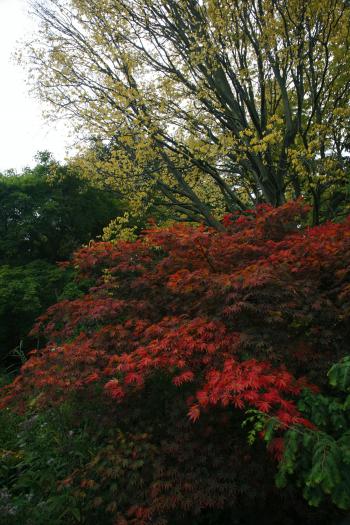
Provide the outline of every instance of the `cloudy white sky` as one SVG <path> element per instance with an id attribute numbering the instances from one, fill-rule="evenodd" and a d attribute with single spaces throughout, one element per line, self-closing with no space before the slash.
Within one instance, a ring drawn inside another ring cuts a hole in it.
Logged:
<path id="1" fill-rule="evenodd" d="M 18 42 L 36 29 L 36 22 L 28 13 L 29 9 L 28 0 L 0 0 L 0 172 L 12 168 L 19 172 L 24 166 L 32 166 L 34 162 L 33 157 L 40 150 L 48 150 L 52 152 L 57 160 L 63 160 L 69 140 L 64 123 L 54 126 L 46 123 L 42 117 L 40 103 L 28 94 L 29 89 L 26 84 L 26 76 L 24 70 L 13 62 L 11 57 L 18 46 Z"/>

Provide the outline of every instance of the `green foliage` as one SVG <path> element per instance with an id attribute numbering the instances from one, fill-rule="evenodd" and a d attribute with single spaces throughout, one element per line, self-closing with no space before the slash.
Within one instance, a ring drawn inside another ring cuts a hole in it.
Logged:
<path id="1" fill-rule="evenodd" d="M 283 456 L 280 463 L 276 481 L 279 488 L 285 487 L 289 482 L 293 482 L 302 488 L 305 499 L 313 506 L 319 506 L 324 500 L 329 498 L 338 508 L 346 510 L 350 508 L 350 389 L 350 355 L 333 365 L 328 374 L 330 384 L 337 390 L 328 394 L 313 393 L 305 389 L 298 405 L 299 410 L 310 420 L 315 424 L 315 430 L 296 427 L 289 429 L 285 436 Z M 270 434 L 264 437 L 273 445 L 274 436 Z M 261 415 L 257 420 L 256 424 L 261 426 Z M 265 416 L 265 428 L 269 423 Z"/>
<path id="2" fill-rule="evenodd" d="M 74 271 L 58 267 L 55 262 L 68 259 L 74 249 L 101 234 L 104 227 L 123 210 L 123 206 L 115 194 L 94 187 L 81 177 L 78 171 L 55 162 L 46 151 L 38 155 L 38 164 L 33 170 L 26 169 L 20 176 L 10 173 L 0 176 L 0 355 L 2 359 L 19 347 L 25 352 L 38 342 L 29 339 L 27 335 L 37 316 L 51 304 L 62 298 L 72 299 L 78 297 L 83 283 L 78 286 L 74 279 Z"/>
<path id="3" fill-rule="evenodd" d="M 32 170 L 26 170 L 21 176 L 0 176 L 0 264 L 22 265 L 37 259 L 43 259 L 52 263 L 68 258 L 74 249 L 101 234 L 104 226 L 122 210 L 122 204 L 113 194 L 93 187 L 79 176 L 79 173 L 51 161 L 45 164 L 39 164 Z"/>
<path id="4" fill-rule="evenodd" d="M 329 378 L 329 383 L 333 386 L 344 392 L 350 392 L 350 356 L 348 356 L 343 358 L 340 362 L 333 365 L 328 374 Z M 347 398 L 350 404 L 350 394 Z"/>
<path id="5" fill-rule="evenodd" d="M 41 415 L 29 414 L 25 417 L 20 417 L 4 410 L 0 415 L 0 509 L 2 525 L 46 525 L 74 524 L 83 523 L 81 502 L 61 481 L 76 468 L 80 467 L 93 456 L 95 448 L 83 422 L 78 427 L 72 410 L 65 405 L 58 409 L 49 411 Z"/>
<path id="6" fill-rule="evenodd" d="M 0 354 L 3 355 L 20 344 L 26 337 L 35 319 L 42 310 L 57 300 L 65 284 L 71 279 L 72 273 L 43 260 L 37 260 L 22 266 L 12 266 L 6 265 L 0 266 Z"/>

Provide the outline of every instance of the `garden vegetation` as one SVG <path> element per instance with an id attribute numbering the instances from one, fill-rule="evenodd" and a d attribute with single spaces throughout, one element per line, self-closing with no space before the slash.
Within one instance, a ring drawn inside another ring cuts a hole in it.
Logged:
<path id="1" fill-rule="evenodd" d="M 12 354 L 11 369 L 2 375 L 0 395 L 0 525 L 247 525 L 339 525 L 350 512 L 350 255 L 349 179 L 350 5 L 342 0 L 34 0 L 33 7 L 42 29 L 22 51 L 37 95 L 50 104 L 54 115 L 68 116 L 80 139 L 81 149 L 62 166 L 43 154 L 37 167 L 18 177 L 6 173 L 0 179 L 1 222 L 0 262 L 0 319 L 4 325 L 0 340 L 6 354 L 22 340 L 20 369 Z"/>

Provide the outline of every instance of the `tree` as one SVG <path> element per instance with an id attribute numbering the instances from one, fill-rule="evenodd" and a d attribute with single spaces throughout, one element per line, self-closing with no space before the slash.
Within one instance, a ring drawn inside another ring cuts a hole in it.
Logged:
<path id="1" fill-rule="evenodd" d="M 8 354 L 20 346 L 23 352 L 28 351 L 34 343 L 27 335 L 37 316 L 62 296 L 73 297 L 80 292 L 74 281 L 74 270 L 56 266 L 56 261 L 63 261 L 69 258 L 73 250 L 101 234 L 104 227 L 125 209 L 120 199 L 110 192 L 95 188 L 81 178 L 78 172 L 55 162 L 46 151 L 38 157 L 38 163 L 33 170 L 26 169 L 21 175 L 9 174 L 0 175 L 0 322 L 1 326 L 0 347 L 1 364 L 14 364 L 13 356 L 8 359 Z"/>
<path id="2" fill-rule="evenodd" d="M 303 195 L 312 200 L 315 224 L 323 215 L 335 215 L 347 194 L 349 137 L 349 6 L 342 0 L 204 0 L 162 1 L 136 0 L 39 0 L 34 2 L 34 11 L 42 23 L 41 36 L 28 48 L 38 94 L 51 103 L 54 111 L 73 118 L 79 128 L 110 145 L 112 154 L 108 168 L 109 173 L 117 176 L 121 184 L 131 176 L 142 182 L 134 185 L 134 192 L 146 184 L 155 185 L 174 209 L 193 220 L 202 220 L 218 229 L 222 228 L 206 196 L 216 190 L 228 212 L 264 201 L 277 207 L 289 198 Z"/>
<path id="3" fill-rule="evenodd" d="M 37 316 L 41 313 L 51 304 L 55 303 L 73 277 L 72 273 L 56 266 L 44 260 L 37 260 L 21 266 L 0 265 L 0 321 L 1 325 L 0 344 L 1 365 L 5 363 L 18 366 L 18 360 L 14 358 L 16 354 L 22 361 L 26 351 L 30 350 L 35 341 L 31 338 L 28 339 L 28 334 Z"/>
<path id="4" fill-rule="evenodd" d="M 87 242 L 101 233 L 104 226 L 123 211 L 122 201 L 110 192 L 97 189 L 83 179 L 77 171 L 73 171 L 66 166 L 60 165 L 52 161 L 40 163 L 32 170 L 25 170 L 22 175 L 0 176 L 0 264 L 21 265 L 37 259 L 42 259 L 52 263 L 64 260 L 80 245 Z"/>
<path id="5" fill-rule="evenodd" d="M 153 228 L 134 242 L 98 242 L 78 250 L 72 262 L 83 279 L 89 279 L 92 287 L 79 298 L 57 302 L 40 317 L 32 332 L 49 340 L 46 348 L 33 351 L 15 381 L 2 390 L 1 404 L 23 414 L 41 414 L 71 407 L 76 427 L 90 429 L 92 442 L 100 445 L 99 451 L 68 472 L 60 486 L 71 488 L 85 512 L 86 522 L 145 524 L 151 519 L 155 523 L 209 523 L 229 523 L 234 519 L 256 523 L 256 511 L 261 509 L 261 523 L 280 523 L 288 517 L 290 524 L 300 523 L 308 512 L 294 491 L 279 495 L 273 483 L 274 461 L 282 459 L 285 432 L 291 431 L 321 433 L 320 422 L 298 404 L 305 394 L 327 394 L 326 372 L 332 363 L 350 354 L 349 311 L 350 272 L 349 217 L 343 223 L 328 223 L 311 229 L 304 225 L 308 209 L 300 202 L 291 202 L 277 208 L 265 205 L 241 214 L 225 216 L 226 233 L 208 227 L 177 224 L 167 228 Z M 308 515 L 308 523 L 331 523 L 331 514 L 326 511 L 331 498 L 340 509 L 349 507 L 349 486 L 338 476 L 338 482 L 324 485 L 326 506 Z M 251 448 L 244 427 L 251 419 L 251 410 L 268 422 L 255 430 L 270 443 L 268 454 L 259 439 Z M 302 480 L 310 465 L 301 462 Z M 335 495 L 341 484 L 342 494 Z"/>

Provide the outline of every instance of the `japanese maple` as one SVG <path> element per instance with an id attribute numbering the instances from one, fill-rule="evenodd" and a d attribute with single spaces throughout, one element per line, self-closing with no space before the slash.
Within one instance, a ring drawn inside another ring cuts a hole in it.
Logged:
<path id="1" fill-rule="evenodd" d="M 130 438 L 136 442 L 133 461 L 145 454 L 153 458 L 152 468 L 145 469 L 146 459 L 134 469 L 146 485 L 136 497 L 135 508 L 123 502 L 108 509 L 121 523 L 147 524 L 150 516 L 162 516 L 166 524 L 173 509 L 194 510 L 229 505 L 237 488 L 236 472 L 241 471 L 231 450 L 247 450 L 241 426 L 246 409 L 253 408 L 279 422 L 280 434 L 270 449 L 282 449 L 284 429 L 297 425 L 315 428 L 297 409 L 296 400 L 304 388 L 323 389 L 326 371 L 332 363 L 349 352 L 350 250 L 350 220 L 310 228 L 306 226 L 307 207 L 299 200 L 277 208 L 264 205 L 240 215 L 224 217 L 225 233 L 205 227 L 176 224 L 167 228 L 152 228 L 135 242 L 97 242 L 76 252 L 72 263 L 92 285 L 82 298 L 57 303 L 38 319 L 32 333 L 47 339 L 46 348 L 33 351 L 15 381 L 3 391 L 2 403 L 23 412 L 29 406 L 41 409 L 70 400 L 94 400 L 105 415 L 104 424 L 116 429 L 125 420 L 136 427 Z M 218 463 L 216 479 L 217 496 L 209 498 L 206 478 L 193 455 L 204 454 L 207 469 L 215 469 L 215 448 L 207 451 L 219 439 L 223 440 L 217 448 L 223 456 Z M 199 477 L 170 465 L 184 455 Z M 121 461 L 117 446 L 114 442 L 108 453 L 117 462 Z M 92 482 L 103 486 L 110 476 L 102 474 Z M 67 483 L 81 482 L 82 472 L 74 474 Z M 84 468 L 93 478 L 94 463 Z M 120 475 L 127 476 L 128 469 L 123 467 Z M 138 418 L 144 418 L 146 431 Z M 232 445 L 232 432 L 237 434 Z M 169 496 L 169 489 L 178 496 Z"/>

